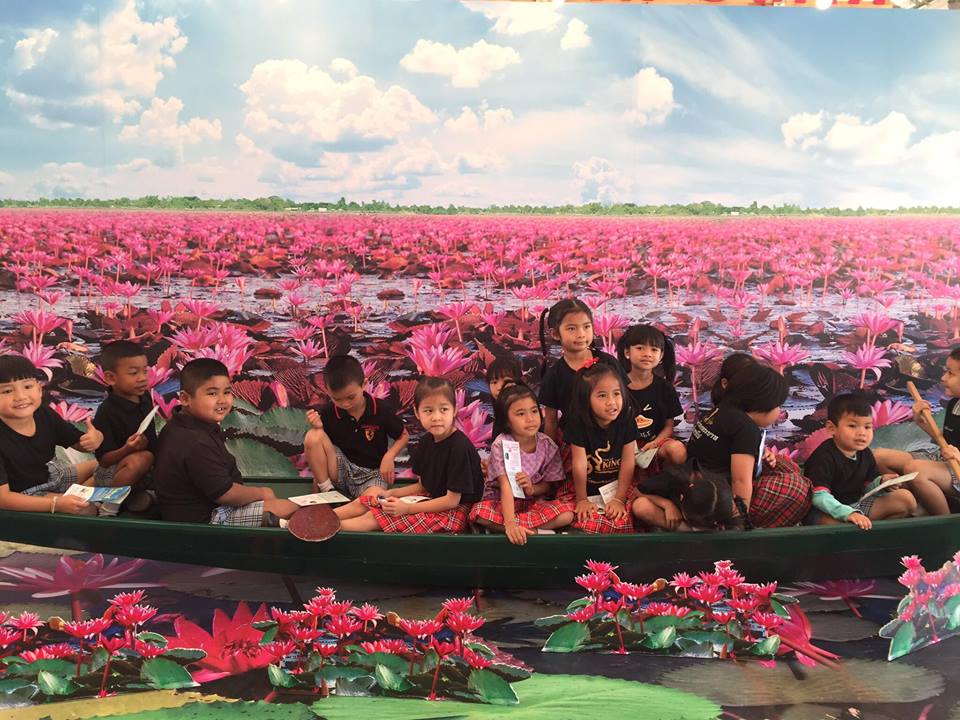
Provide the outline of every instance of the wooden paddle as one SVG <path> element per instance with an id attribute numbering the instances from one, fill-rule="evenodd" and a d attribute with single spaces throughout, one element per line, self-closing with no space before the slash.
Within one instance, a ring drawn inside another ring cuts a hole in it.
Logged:
<path id="1" fill-rule="evenodd" d="M 930 410 L 924 410 L 922 414 L 932 437 L 939 447 L 942 453 L 947 452 L 948 444 L 945 440 L 939 427 L 936 423 Z M 907 381 L 907 387 L 915 402 L 923 400 L 916 387 L 912 381 Z M 960 463 L 956 460 L 952 459 L 947 461 L 956 477 L 960 478 Z"/>
<path id="2" fill-rule="evenodd" d="M 321 542 L 329 539 L 339 532 L 341 526 L 340 519 L 335 513 L 329 504 L 319 504 L 302 507 L 293 513 L 288 522 L 288 529 L 290 533 L 300 540 L 311 542 Z"/>

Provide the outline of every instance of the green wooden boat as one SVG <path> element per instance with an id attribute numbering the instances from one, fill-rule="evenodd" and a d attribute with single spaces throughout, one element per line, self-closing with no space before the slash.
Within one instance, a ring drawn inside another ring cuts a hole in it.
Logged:
<path id="1" fill-rule="evenodd" d="M 624 577 L 637 581 L 706 569 L 716 560 L 728 559 L 752 581 L 789 581 L 892 576 L 901 572 L 900 557 L 917 553 L 930 568 L 940 565 L 960 548 L 960 515 L 877 522 L 869 532 L 848 525 L 782 528 L 741 532 L 687 533 L 656 533 L 620 536 L 595 536 L 576 533 L 532 537 L 524 547 L 511 546 L 503 535 L 393 535 L 381 533 L 341 533 L 325 543 L 302 543 L 283 529 L 244 529 L 127 518 L 94 518 L 0 511 L 0 539 L 60 548 L 174 562 L 322 578 L 322 582 L 353 581 L 457 587 L 571 588 L 586 559 L 606 560 L 620 566 Z M 309 486 L 299 483 L 272 484 L 279 497 L 308 493 Z"/>

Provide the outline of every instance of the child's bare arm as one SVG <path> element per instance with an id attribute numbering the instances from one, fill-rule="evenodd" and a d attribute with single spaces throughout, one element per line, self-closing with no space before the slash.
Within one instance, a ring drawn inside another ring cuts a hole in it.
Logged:
<path id="1" fill-rule="evenodd" d="M 273 490 L 266 487 L 247 486 L 240 483 L 233 483 L 229 490 L 215 500 L 218 504 L 236 507 L 245 505 L 262 500 L 269 500 L 275 497 Z"/>

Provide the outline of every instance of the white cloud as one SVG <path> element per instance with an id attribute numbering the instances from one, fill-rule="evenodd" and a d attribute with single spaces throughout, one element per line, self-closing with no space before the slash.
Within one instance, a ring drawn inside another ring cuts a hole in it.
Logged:
<path id="1" fill-rule="evenodd" d="M 511 122 L 514 118 L 512 111 L 507 108 L 497 108 L 493 109 L 482 106 L 479 115 L 468 106 L 464 106 L 459 117 L 448 119 L 443 126 L 454 133 L 469 133 L 488 132 L 504 126 Z"/>
<path id="2" fill-rule="evenodd" d="M 609 159 L 598 157 L 592 157 L 584 162 L 575 162 L 572 167 L 575 177 L 574 182 L 583 203 L 592 202 L 610 203 L 629 198 L 632 188 L 632 181 L 618 170 Z"/>
<path id="3" fill-rule="evenodd" d="M 13 176 L 5 172 L 0 171 L 0 185 L 7 184 L 13 180 Z"/>
<path id="4" fill-rule="evenodd" d="M 357 75 L 338 80 L 322 69 L 296 60 L 267 60 L 254 67 L 249 78 L 240 87 L 246 98 L 245 126 L 251 133 L 276 146 L 287 143 L 290 152 L 304 152 L 315 155 L 323 151 L 360 151 L 377 149 L 396 141 L 399 136 L 416 126 L 436 122 L 436 116 L 409 91 L 395 84 L 383 90 L 371 76 Z M 342 76 L 346 61 L 339 58 L 335 63 Z M 305 147 L 317 143 L 317 148 Z"/>
<path id="5" fill-rule="evenodd" d="M 824 145 L 827 149 L 849 156 L 857 165 L 885 165 L 898 161 L 906 152 L 911 136 L 916 129 L 906 116 L 899 112 L 893 110 L 883 119 L 874 123 L 865 122 L 856 116 L 848 114 L 839 114 L 833 125 L 823 138 Z"/>
<path id="6" fill-rule="evenodd" d="M 591 42 L 591 38 L 588 33 L 588 26 L 582 21 L 577 18 L 574 18 L 569 21 L 566 31 L 561 40 L 561 50 L 567 50 L 580 49 L 590 46 Z"/>
<path id="7" fill-rule="evenodd" d="M 658 74 L 657 70 L 651 66 L 640 70 L 631 81 L 633 88 L 633 106 L 627 111 L 626 118 L 640 125 L 651 125 L 662 124 L 677 106 L 673 96 L 673 86 L 670 80 Z"/>
<path id="8" fill-rule="evenodd" d="M 793 115 L 781 125 L 781 131 L 786 147 L 791 148 L 796 146 L 804 150 L 817 144 L 820 140 L 815 134 L 822 126 L 826 112 L 822 110 L 816 113 L 798 113 Z"/>
<path id="9" fill-rule="evenodd" d="M 116 170 L 123 172 L 129 171 L 130 172 L 140 172 L 151 167 L 153 164 L 149 159 L 143 158 L 134 158 L 134 159 L 126 163 L 116 165 Z"/>
<path id="10" fill-rule="evenodd" d="M 19 73 L 34 67 L 47 51 L 51 42 L 60 34 L 52 28 L 46 28 L 42 30 L 30 30 L 24 38 L 16 42 L 14 52 L 14 66 Z"/>
<path id="11" fill-rule="evenodd" d="M 507 165 L 506 159 L 500 154 L 488 152 L 482 152 L 478 153 L 461 153 L 456 156 L 455 163 L 458 172 L 462 174 L 491 172 L 492 171 L 501 171 L 505 169 Z"/>
<path id="12" fill-rule="evenodd" d="M 69 127 L 75 125 L 100 126 L 106 113 L 115 122 L 140 109 L 139 98 L 152 97 L 165 73 L 175 67 L 174 57 L 187 45 L 187 38 L 181 34 L 176 18 L 168 17 L 152 22 L 141 19 L 134 0 L 127 0 L 95 26 L 79 20 L 70 28 L 59 30 L 52 28 L 30 32 L 16 44 L 14 62 L 15 74 L 5 94 L 37 126 L 52 128 Z"/>
<path id="13" fill-rule="evenodd" d="M 495 21 L 492 31 L 498 34 L 513 36 L 519 36 L 534 32 L 552 31 L 561 21 L 563 17 L 550 3 L 516 2 L 463 2 L 464 7 L 472 11 L 481 13 L 486 17 Z"/>
<path id="14" fill-rule="evenodd" d="M 182 162 L 184 146 L 196 144 L 206 140 L 219 140 L 221 136 L 221 124 L 219 119 L 193 118 L 186 122 L 180 123 L 179 117 L 184 105 L 179 98 L 172 96 L 167 101 L 154 97 L 150 106 L 142 114 L 137 125 L 124 126 L 119 136 L 122 141 L 170 149 L 174 151 L 178 161 Z"/>
<path id="15" fill-rule="evenodd" d="M 349 78 L 354 78 L 359 74 L 359 70 L 353 62 L 345 58 L 334 58 L 329 65 L 331 72 Z"/>
<path id="16" fill-rule="evenodd" d="M 458 49 L 450 44 L 436 42 L 420 38 L 410 52 L 401 59 L 400 65 L 409 72 L 431 74 L 448 77 L 455 88 L 474 88 L 497 72 L 511 65 L 521 63 L 520 54 L 514 48 L 488 43 L 482 39 L 470 46 Z"/>

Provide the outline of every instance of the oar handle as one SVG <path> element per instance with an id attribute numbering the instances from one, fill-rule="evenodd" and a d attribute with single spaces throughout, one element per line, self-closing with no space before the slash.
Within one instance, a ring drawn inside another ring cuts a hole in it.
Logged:
<path id="1" fill-rule="evenodd" d="M 932 437 L 939 447 L 942 453 L 946 452 L 948 445 L 944 437 L 931 412 L 926 409 L 922 411 L 922 415 Z M 912 381 L 907 381 L 907 387 L 915 402 L 920 402 L 922 398 L 915 385 Z M 954 459 L 947 461 L 956 477 L 960 477 L 960 462 Z"/>

